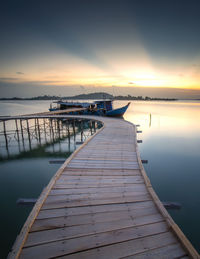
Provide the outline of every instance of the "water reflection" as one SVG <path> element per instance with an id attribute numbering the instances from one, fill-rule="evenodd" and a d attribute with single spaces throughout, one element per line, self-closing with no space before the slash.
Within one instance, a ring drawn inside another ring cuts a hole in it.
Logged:
<path id="1" fill-rule="evenodd" d="M 143 159 L 148 159 L 149 163 L 145 165 L 146 172 L 149 177 L 154 188 L 159 197 L 163 201 L 172 201 L 181 203 L 183 208 L 179 211 L 169 211 L 172 217 L 195 247 L 199 252 L 199 229 L 200 207 L 199 197 L 200 175 L 200 119 L 200 102 L 191 102 L 132 102 L 129 109 L 125 115 L 125 119 L 141 126 L 142 133 L 138 137 L 143 140 L 143 144 L 139 145 L 140 152 Z M 122 105 L 121 102 L 116 105 Z"/>
<path id="2" fill-rule="evenodd" d="M 47 119 L 27 119 L 26 120 L 18 119 L 7 121 L 0 121 L 0 160 L 11 159 L 15 159 L 22 158 L 26 155 L 35 156 L 35 154 L 41 155 L 43 150 L 43 154 L 47 153 L 46 149 L 49 145 L 52 150 L 52 154 L 55 155 L 56 149 L 59 149 L 59 153 L 62 154 L 62 147 L 65 146 L 66 151 L 66 141 L 67 143 L 69 152 L 73 152 L 76 148 L 76 139 L 78 139 L 82 142 L 90 135 L 96 132 L 96 128 L 100 127 L 100 124 L 86 120 L 73 120 L 75 119 L 65 120 Z M 50 155 L 50 151 L 48 151 L 48 155 Z M 19 129 L 18 124 L 21 124 Z"/>
<path id="3" fill-rule="evenodd" d="M 149 117 L 149 129 L 151 127 L 151 123 L 152 117 L 150 112 Z"/>
<path id="4" fill-rule="evenodd" d="M 199 196 L 200 174 L 200 102 L 178 101 L 180 102 L 155 102 L 133 101 L 129 107 L 124 117 L 128 121 L 141 125 L 140 129 L 143 132 L 139 134 L 138 138 L 143 140 L 143 144 L 139 145 L 140 152 L 143 159 L 148 159 L 149 163 L 144 165 L 147 173 L 155 190 L 162 201 L 171 201 L 178 202 L 183 205 L 180 211 L 169 211 L 175 221 L 183 231 L 199 252 L 199 230 L 200 207 Z M 0 205 L 2 209 L 0 214 L 1 230 L 4 234 L 0 241 L 5 250 L 0 252 L 5 255 L 15 239 L 30 210 L 26 208 L 21 209 L 16 206 L 16 200 L 21 197 L 33 198 L 38 196 L 49 180 L 56 171 L 59 166 L 55 164 L 49 165 L 49 160 L 52 159 L 53 147 L 55 152 L 54 155 L 59 151 L 59 143 L 55 143 L 54 147 L 50 145 L 45 148 L 47 156 L 42 158 L 36 157 L 33 160 L 29 152 L 26 158 L 7 161 L 0 163 L 0 181 L 1 185 L 0 192 Z M 0 110 L 1 114 L 18 114 L 39 112 L 47 110 L 49 106 L 49 101 L 25 101 L 16 103 L 12 102 L 6 103 L 0 102 Z M 67 150 L 73 151 L 74 142 L 73 135 L 70 140 L 70 149 L 67 139 L 61 141 L 61 150 L 68 152 Z M 128 103 L 126 101 L 114 101 L 114 107 L 120 107 Z M 81 141 L 81 134 L 76 137 L 76 142 Z M 28 150 L 28 142 L 26 141 L 24 150 Z M 13 153 L 13 149 L 9 150 L 11 156 Z M 5 146 L 5 140 L 0 144 Z M 23 143 L 20 148 L 23 150 Z M 35 141 L 35 145 L 39 144 Z"/>
<path id="5" fill-rule="evenodd" d="M 1 209 L 0 218 L 0 229 L 3 234 L 0 238 L 1 246 L 0 257 L 5 258 L 13 244 L 31 210 L 31 206 L 25 207 L 17 206 L 16 201 L 20 198 L 38 198 L 40 194 L 60 166 L 60 164 L 49 164 L 50 161 L 59 159 L 64 160 L 84 141 L 96 131 L 101 125 L 87 120 L 67 121 L 46 121 L 45 124 L 42 118 L 38 121 L 28 120 L 28 126 L 26 121 L 22 121 L 22 132 L 21 130 L 20 121 L 17 122 L 19 138 L 18 139 L 15 121 L 6 122 L 7 144 L 4 133 L 0 135 L 0 181 L 1 185 L 0 192 L 0 205 Z M 1 123 L 1 133 L 3 133 L 3 127 Z M 60 131 L 57 130 L 60 126 Z"/>

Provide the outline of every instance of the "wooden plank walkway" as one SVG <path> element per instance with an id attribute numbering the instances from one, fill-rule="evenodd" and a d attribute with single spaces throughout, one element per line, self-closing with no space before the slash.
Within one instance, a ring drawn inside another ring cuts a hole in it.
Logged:
<path id="1" fill-rule="evenodd" d="M 200 258 L 198 254 L 167 212 L 156 195 L 143 168 L 138 151 L 135 126 L 128 122 L 122 120 L 102 117 L 90 117 L 104 122 L 104 127 L 100 130 L 89 140 L 84 143 L 61 167 L 41 195 L 27 220 L 10 253 L 8 258 L 68 258 L 72 259 L 79 258 L 92 258 L 96 259 L 105 258 L 132 258 L 136 259 L 151 258 Z"/>

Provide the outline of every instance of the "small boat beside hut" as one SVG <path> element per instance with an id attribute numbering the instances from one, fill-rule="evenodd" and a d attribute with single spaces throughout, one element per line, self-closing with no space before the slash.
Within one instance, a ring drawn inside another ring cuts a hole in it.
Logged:
<path id="1" fill-rule="evenodd" d="M 104 116 L 117 117 L 122 117 L 128 108 L 130 104 L 130 102 L 126 105 L 122 107 L 115 109 L 113 109 L 113 101 L 111 100 L 102 100 L 91 102 L 74 102 L 59 100 L 52 103 L 57 105 L 54 108 L 52 104 L 51 103 L 49 111 L 55 111 L 71 109 L 76 108 L 83 108 L 83 110 L 82 111 L 78 111 L 77 114 L 90 115 Z"/>

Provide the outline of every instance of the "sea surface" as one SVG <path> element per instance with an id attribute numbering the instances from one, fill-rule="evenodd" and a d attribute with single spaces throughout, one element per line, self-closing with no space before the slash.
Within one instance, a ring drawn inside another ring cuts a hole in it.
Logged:
<path id="1" fill-rule="evenodd" d="M 128 121 L 141 125 L 138 129 L 143 131 L 138 135 L 138 139 L 142 139 L 144 143 L 138 144 L 142 159 L 148 160 L 148 164 L 144 165 L 147 174 L 155 190 L 161 201 L 167 201 L 176 202 L 181 204 L 181 210 L 168 210 L 175 221 L 198 251 L 200 251 L 200 238 L 199 234 L 200 222 L 200 127 L 200 102 L 194 101 L 171 101 L 167 102 L 161 101 L 132 101 L 124 117 Z M 2 135 L 0 145 L 0 205 L 1 209 L 0 218 L 0 223 L 1 235 L 0 239 L 1 245 L 0 258 L 5 258 L 15 239 L 32 208 L 31 206 L 20 206 L 16 204 L 17 198 L 37 198 L 43 189 L 60 166 L 59 164 L 49 164 L 49 160 L 64 158 L 68 157 L 77 147 L 75 142 L 79 141 L 81 137 L 78 133 L 75 141 L 71 137 L 70 144 L 68 138 L 63 137 L 62 139 L 49 144 L 44 142 L 39 146 L 35 143 L 30 151 L 27 142 L 24 150 L 11 143 L 9 146 L 9 156 Z M 50 101 L 0 101 L 0 115 L 13 115 L 24 114 L 45 111 L 49 108 Z M 119 107 L 126 104 L 128 101 L 114 101 L 114 107 Z M 89 136 L 88 130 L 85 128 L 85 138 Z"/>

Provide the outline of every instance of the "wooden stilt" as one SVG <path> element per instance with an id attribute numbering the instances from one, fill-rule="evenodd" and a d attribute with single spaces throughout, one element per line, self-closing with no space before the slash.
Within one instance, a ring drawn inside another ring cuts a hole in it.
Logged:
<path id="1" fill-rule="evenodd" d="M 20 143 L 19 131 L 18 126 L 17 119 L 15 119 L 16 131 L 17 135 L 17 139 L 19 150 L 19 152 L 21 152 Z"/>
<path id="2" fill-rule="evenodd" d="M 96 122 L 94 120 L 93 123 L 94 132 L 96 132 Z"/>
<path id="3" fill-rule="evenodd" d="M 41 137 L 40 130 L 39 119 L 37 117 L 37 123 L 38 135 L 40 146 L 41 144 Z"/>
<path id="4" fill-rule="evenodd" d="M 30 150 L 31 148 L 31 143 L 30 132 L 28 119 L 26 119 L 27 127 L 27 131 L 29 143 Z"/>
<path id="5" fill-rule="evenodd" d="M 75 129 L 75 120 L 73 118 L 73 129 L 74 141 L 75 141 L 76 134 Z"/>
<path id="6" fill-rule="evenodd" d="M 91 135 L 93 134 L 92 129 L 92 123 L 91 120 L 89 124 Z"/>
<path id="7" fill-rule="evenodd" d="M 20 125 L 21 131 L 22 141 L 24 149 L 25 149 L 24 136 L 23 132 L 23 128 L 22 119 L 20 119 Z"/>
<path id="8" fill-rule="evenodd" d="M 15 119 L 16 131 L 17 135 L 17 139 L 18 143 L 20 143 L 19 132 L 18 126 L 17 119 Z"/>
<path id="9" fill-rule="evenodd" d="M 83 143 L 83 123 L 82 119 L 80 123 L 81 129 L 81 140 Z"/>
<path id="10" fill-rule="evenodd" d="M 3 128 L 5 140 L 7 150 L 8 148 L 8 142 L 6 130 L 6 125 L 4 120 L 3 123 Z"/>
<path id="11" fill-rule="evenodd" d="M 59 126 L 60 121 L 58 119 L 57 121 L 57 127 L 59 139 L 60 139 L 61 135 L 60 137 L 60 124 Z"/>
<path id="12" fill-rule="evenodd" d="M 43 125 L 44 131 L 45 142 L 47 142 L 46 131 L 46 119 L 44 117 L 43 121 Z"/>
<path id="13" fill-rule="evenodd" d="M 37 131 L 37 119 L 35 119 L 35 134 L 38 141 L 38 137 L 37 134 L 38 136 Z"/>
<path id="14" fill-rule="evenodd" d="M 50 124 L 51 126 L 52 138 L 54 142 L 54 131 L 53 126 L 52 119 L 50 119 Z"/>

